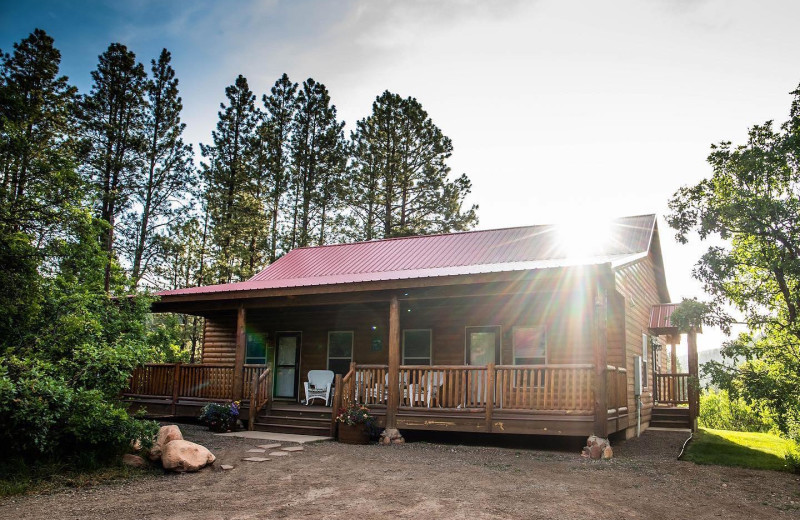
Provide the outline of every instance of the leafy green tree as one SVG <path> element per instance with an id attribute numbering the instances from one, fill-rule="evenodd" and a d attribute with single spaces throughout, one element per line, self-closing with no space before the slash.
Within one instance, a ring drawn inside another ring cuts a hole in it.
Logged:
<path id="1" fill-rule="evenodd" d="M 85 164 L 85 172 L 97 195 L 98 216 L 108 224 L 101 237 L 107 260 L 105 270 L 105 290 L 110 291 L 112 266 L 115 255 L 115 232 L 119 218 L 129 207 L 132 192 L 137 184 L 142 165 L 142 153 L 145 148 L 145 103 L 146 77 L 143 66 L 136 61 L 135 54 L 119 43 L 112 43 L 100 57 L 97 69 L 92 72 L 93 86 L 89 95 L 84 96 L 82 110 L 83 132 L 90 148 L 88 159 Z"/>
<path id="2" fill-rule="evenodd" d="M 669 203 L 671 211 L 667 221 L 677 232 L 677 239 L 685 244 L 693 232 L 702 240 L 714 236 L 727 240 L 728 246 L 711 246 L 694 269 L 694 276 L 700 280 L 712 298 L 711 320 L 726 328 L 733 319 L 723 311 L 728 304 L 742 314 L 750 331 L 725 345 L 722 353 L 730 358 L 743 358 L 747 361 L 737 366 L 706 364 L 705 370 L 720 387 L 729 391 L 733 399 L 742 396 L 751 404 L 765 403 L 775 412 L 778 425 L 784 433 L 799 434 L 800 425 L 800 88 L 794 91 L 789 120 L 776 129 L 771 121 L 750 128 L 746 144 L 734 147 L 729 141 L 714 145 L 708 159 L 712 169 L 711 177 L 677 191 Z"/>
<path id="3" fill-rule="evenodd" d="M 39 271 L 53 254 L 52 242 L 63 235 L 70 215 L 62 208 L 79 203 L 82 192 L 81 180 L 75 169 L 77 149 L 74 126 L 76 91 L 65 76 L 59 76 L 61 54 L 53 45 L 53 39 L 41 30 L 37 29 L 30 35 L 15 45 L 12 55 L 0 53 L 0 167 L 2 171 L 2 183 L 0 187 L 0 316 L 0 337 L 9 342 L 26 341 L 38 305 L 41 285 Z"/>
<path id="4" fill-rule="evenodd" d="M 445 164 L 452 152 L 452 143 L 433 122 L 417 100 L 411 97 L 405 99 L 387 91 L 376 98 L 370 116 L 358 122 L 356 130 L 351 136 L 353 144 L 354 187 L 348 201 L 352 210 L 351 221 L 357 226 L 355 238 L 367 239 L 466 230 L 477 223 L 476 206 L 463 210 L 463 200 L 471 192 L 471 183 L 465 175 L 449 181 L 450 168 Z"/>
<path id="5" fill-rule="evenodd" d="M 153 263 L 158 261 L 165 237 L 164 230 L 173 221 L 180 218 L 186 210 L 188 196 L 196 183 L 196 171 L 192 163 L 192 146 L 184 143 L 182 137 L 185 125 L 180 118 L 182 102 L 178 92 L 178 80 L 171 65 L 171 54 L 163 48 L 157 61 L 152 59 L 152 75 L 146 85 L 147 104 L 144 122 L 144 160 L 140 176 L 134 183 L 131 196 L 133 206 L 127 217 L 131 221 L 127 228 L 126 244 L 130 260 L 132 283 L 136 286 L 151 269 Z"/>

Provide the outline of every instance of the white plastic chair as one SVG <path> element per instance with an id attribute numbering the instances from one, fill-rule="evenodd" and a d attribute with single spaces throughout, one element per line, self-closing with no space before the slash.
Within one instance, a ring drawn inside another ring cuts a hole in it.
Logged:
<path id="1" fill-rule="evenodd" d="M 323 399 L 325 402 L 325 407 L 329 405 L 332 384 L 334 379 L 334 372 L 329 370 L 310 370 L 308 374 L 308 381 L 304 383 L 307 407 L 312 399 Z"/>

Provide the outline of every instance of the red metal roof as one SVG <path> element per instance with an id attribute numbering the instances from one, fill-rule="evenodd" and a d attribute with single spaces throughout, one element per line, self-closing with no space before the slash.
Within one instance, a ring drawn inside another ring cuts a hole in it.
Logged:
<path id="1" fill-rule="evenodd" d="M 300 248 L 291 251 L 247 281 L 241 282 L 160 292 L 161 296 L 228 292 L 405 279 L 539 269 L 580 265 L 621 264 L 640 258 L 649 251 L 655 225 L 655 215 L 643 215 L 612 220 L 607 240 L 578 255 L 561 238 L 558 225 L 543 225 L 424 236 L 405 237 L 356 243 Z"/>
<path id="2" fill-rule="evenodd" d="M 676 303 L 653 305 L 651 309 L 650 322 L 649 327 L 654 333 L 661 334 L 676 334 L 679 332 L 677 328 L 671 325 L 670 317 L 675 309 L 679 305 Z"/>

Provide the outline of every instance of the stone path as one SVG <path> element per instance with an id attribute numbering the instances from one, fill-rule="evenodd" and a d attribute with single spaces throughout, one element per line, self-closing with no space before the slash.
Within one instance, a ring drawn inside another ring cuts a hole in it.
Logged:
<path id="1" fill-rule="evenodd" d="M 248 449 L 246 453 L 264 453 L 268 450 L 279 450 L 268 453 L 268 457 L 260 456 L 251 456 L 243 457 L 241 461 L 254 462 L 264 462 L 272 460 L 269 457 L 283 457 L 296 453 L 304 451 L 304 446 L 295 446 L 281 447 L 282 444 L 274 443 L 270 444 L 259 445 L 255 448 Z M 223 465 L 222 470 L 229 470 L 234 469 L 234 466 L 228 465 Z"/>

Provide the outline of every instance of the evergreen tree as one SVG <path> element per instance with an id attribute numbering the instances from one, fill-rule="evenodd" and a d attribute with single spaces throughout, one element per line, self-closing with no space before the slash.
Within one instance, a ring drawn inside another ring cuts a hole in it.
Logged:
<path id="1" fill-rule="evenodd" d="M 225 89 L 229 105 L 222 104 L 216 129 L 212 134 L 213 145 L 201 145 L 202 154 L 207 160 L 203 168 L 211 227 L 212 242 L 215 250 L 214 268 L 216 280 L 221 283 L 244 279 L 250 275 L 250 238 L 248 233 L 253 229 L 251 216 L 260 212 L 258 201 L 254 200 L 250 191 L 253 166 L 254 138 L 258 114 L 254 105 L 255 97 L 249 87 L 246 79 L 240 75 L 233 84 Z"/>
<path id="2" fill-rule="evenodd" d="M 86 165 L 86 173 L 97 194 L 99 217 L 108 224 L 101 235 L 101 242 L 108 259 L 105 269 L 105 290 L 109 291 L 112 265 L 114 257 L 115 230 L 118 218 L 129 207 L 131 194 L 137 184 L 137 179 L 142 163 L 142 153 L 145 147 L 145 103 L 146 76 L 143 66 L 136 62 L 135 54 L 119 43 L 114 43 L 100 56 L 97 69 L 91 73 L 94 83 L 90 94 L 84 97 L 82 114 L 83 130 L 90 147 L 89 157 Z"/>
<path id="3" fill-rule="evenodd" d="M 268 259 L 272 263 L 277 257 L 281 204 L 287 199 L 289 183 L 291 159 L 291 152 L 289 147 L 292 125 L 297 107 L 296 93 L 298 84 L 290 82 L 288 75 L 284 74 L 276 82 L 272 88 L 269 96 L 263 95 L 263 101 L 265 108 L 265 118 L 259 129 L 267 150 L 266 154 L 268 161 L 267 169 L 271 180 L 271 189 L 269 196 L 270 233 Z"/>
<path id="4" fill-rule="evenodd" d="M 15 45 L 13 55 L 0 53 L 0 173 L 2 180 L 0 187 L 0 319 L 0 344 L 11 345 L 29 341 L 41 296 L 41 279 L 39 275 L 53 260 L 55 239 L 65 236 L 74 207 L 79 203 L 81 194 L 80 178 L 76 171 L 76 151 L 73 126 L 76 91 L 64 76 L 59 76 L 61 54 L 53 45 L 53 39 L 41 30 L 37 30 Z"/>
<path id="5" fill-rule="evenodd" d="M 356 131 L 351 134 L 353 144 L 354 190 L 350 193 L 349 202 L 352 209 L 351 220 L 359 226 L 356 236 L 363 239 L 456 231 L 468 229 L 477 223 L 476 206 L 463 210 L 463 200 L 471 192 L 471 183 L 465 175 L 449 181 L 450 168 L 445 164 L 452 152 L 452 143 L 431 120 L 418 101 L 411 97 L 404 99 L 398 95 L 386 91 L 375 100 L 371 116 L 358 122 Z"/>
<path id="6" fill-rule="evenodd" d="M 74 121 L 76 89 L 69 85 L 67 76 L 59 76 L 61 54 L 53 45 L 53 39 L 40 29 L 36 29 L 31 35 L 15 45 L 13 55 L 0 54 L 0 173 L 2 180 L 0 187 L 0 225 L 8 231 L 21 231 L 28 234 L 35 243 L 42 244 L 44 234 L 63 218 L 60 209 L 66 201 L 76 201 L 81 181 L 75 171 Z"/>
<path id="7" fill-rule="evenodd" d="M 331 226 L 341 200 L 341 189 L 346 168 L 348 148 L 344 136 L 344 123 L 336 120 L 336 107 L 330 104 L 330 96 L 325 86 L 309 78 L 297 96 L 298 107 L 294 120 L 291 145 L 293 163 L 292 194 L 292 226 L 290 236 L 289 248 L 308 246 L 316 239 L 316 245 L 326 244 L 333 233 Z"/>
<path id="8" fill-rule="evenodd" d="M 151 263 L 159 254 L 164 237 L 163 228 L 176 218 L 180 217 L 186 206 L 186 199 L 195 182 L 195 170 L 192 163 L 192 147 L 183 142 L 182 135 L 186 125 L 181 120 L 182 101 L 178 94 L 178 81 L 170 64 L 171 54 L 164 48 L 157 61 L 152 59 L 152 76 L 147 83 L 147 106 L 144 123 L 144 161 L 141 174 L 132 191 L 134 206 L 128 216 L 131 225 L 127 227 L 127 247 L 132 267 L 131 276 L 133 284 L 137 285 L 151 268 Z"/>

